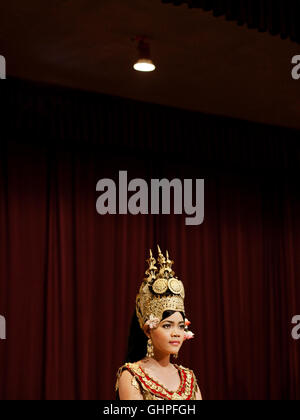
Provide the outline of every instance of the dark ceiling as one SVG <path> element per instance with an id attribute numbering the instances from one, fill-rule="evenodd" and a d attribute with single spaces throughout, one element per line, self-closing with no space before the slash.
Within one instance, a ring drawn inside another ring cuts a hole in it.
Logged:
<path id="1" fill-rule="evenodd" d="M 270 1 L 266 0 L 160 0 L 164 3 L 171 3 L 177 6 L 184 4 L 191 8 L 200 8 L 206 11 L 212 11 L 214 16 L 225 16 L 227 20 L 231 20 L 236 21 L 240 26 L 245 24 L 250 28 L 255 28 L 262 32 L 268 32 L 273 35 L 279 35 L 284 39 L 289 38 L 293 41 L 300 43 L 300 2 L 297 0 L 274 0 Z"/>
<path id="2" fill-rule="evenodd" d="M 163 4 L 161 0 L 56 0 L 51 1 L 29 0 L 12 0 L 0 4 L 0 53 L 6 57 L 8 76 L 104 93 L 209 113 L 228 116 L 271 124 L 300 128 L 300 82 L 291 78 L 291 58 L 300 53 L 300 46 L 290 40 L 252 30 L 221 17 L 214 17 L 212 12 L 206 12 L 201 9 L 190 9 L 185 5 Z M 132 67 L 136 54 L 136 46 L 131 37 L 142 34 L 151 38 L 152 57 L 158 67 L 155 72 L 147 74 L 135 72 Z"/>

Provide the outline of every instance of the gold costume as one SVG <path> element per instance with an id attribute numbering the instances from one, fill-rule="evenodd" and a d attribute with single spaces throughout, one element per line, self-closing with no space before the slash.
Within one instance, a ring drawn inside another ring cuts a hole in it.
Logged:
<path id="1" fill-rule="evenodd" d="M 136 363 L 126 363 L 121 367 L 120 367 L 117 374 L 116 390 L 118 393 L 119 379 L 123 370 L 128 370 L 132 375 L 132 379 L 131 384 L 141 392 L 144 400 L 195 400 L 198 389 L 196 378 L 192 370 L 187 369 L 182 366 L 174 365 L 178 370 L 181 379 L 179 388 L 175 392 L 169 390 L 157 380 L 152 378 L 143 368 Z"/>

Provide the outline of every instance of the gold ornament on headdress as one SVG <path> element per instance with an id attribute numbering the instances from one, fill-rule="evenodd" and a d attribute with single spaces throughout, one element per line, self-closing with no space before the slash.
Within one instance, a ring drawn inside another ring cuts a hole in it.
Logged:
<path id="1" fill-rule="evenodd" d="M 145 273 L 146 276 L 139 290 L 139 292 L 136 298 L 136 311 L 140 327 L 143 328 L 147 320 L 151 318 L 158 318 L 160 322 L 164 311 L 169 310 L 179 311 L 184 313 L 184 298 L 185 296 L 183 283 L 176 277 L 174 277 L 174 272 L 172 269 L 173 261 L 169 259 L 168 251 L 166 251 L 166 258 L 162 253 L 158 245 L 158 256 L 157 261 L 160 267 L 159 271 L 156 265 L 156 261 L 150 249 L 150 257 L 147 261 L 149 266 Z"/>

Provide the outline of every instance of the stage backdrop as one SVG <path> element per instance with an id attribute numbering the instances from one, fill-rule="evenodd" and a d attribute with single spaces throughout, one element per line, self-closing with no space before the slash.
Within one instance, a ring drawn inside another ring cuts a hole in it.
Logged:
<path id="1" fill-rule="evenodd" d="M 155 248 L 157 243 L 175 260 L 174 270 L 186 287 L 186 309 L 195 338 L 183 344 L 178 362 L 194 370 L 205 399 L 300 399 L 300 342 L 292 339 L 292 317 L 300 312 L 299 258 L 300 240 L 298 168 L 299 164 L 299 132 L 230 119 L 216 117 L 117 98 L 36 85 L 8 79 L 7 103 L 1 132 L 0 205 L 0 314 L 5 316 L 7 339 L 0 341 L 0 399 L 114 399 L 115 374 L 125 355 L 129 325 L 135 304 L 135 296 L 143 278 L 150 247 Z M 117 184 L 119 170 L 128 170 L 128 180 L 139 177 L 149 182 L 154 178 L 205 178 L 205 220 L 200 226 L 185 226 L 185 215 L 99 215 L 96 211 L 96 182 L 102 178 L 113 178 Z"/>

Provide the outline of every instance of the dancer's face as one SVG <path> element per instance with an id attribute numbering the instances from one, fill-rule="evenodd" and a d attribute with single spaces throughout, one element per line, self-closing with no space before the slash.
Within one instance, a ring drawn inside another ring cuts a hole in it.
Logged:
<path id="1" fill-rule="evenodd" d="M 175 354 L 179 351 L 184 340 L 184 320 L 180 312 L 175 312 L 175 313 L 161 321 L 157 327 L 149 331 L 154 346 L 154 350 L 163 354 Z"/>

